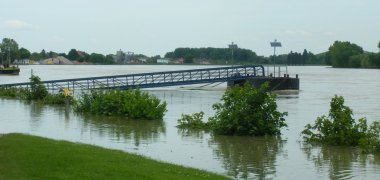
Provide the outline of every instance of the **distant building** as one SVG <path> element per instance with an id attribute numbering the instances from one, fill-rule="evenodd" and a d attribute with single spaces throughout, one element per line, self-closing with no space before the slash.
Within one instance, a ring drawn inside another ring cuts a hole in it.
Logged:
<path id="1" fill-rule="evenodd" d="M 147 62 L 147 58 L 138 58 L 139 63 L 140 62 L 145 63 Z"/>
<path id="2" fill-rule="evenodd" d="M 23 65 L 31 63 L 30 62 L 30 60 L 28 59 L 17 59 L 13 61 L 13 64 L 23 64 Z"/>
<path id="3" fill-rule="evenodd" d="M 120 48 L 119 52 L 118 50 L 114 56 L 113 54 L 113 58 L 116 63 L 125 64 L 130 63 L 134 63 L 136 59 L 134 53 L 132 52 L 123 52 Z"/>
<path id="4" fill-rule="evenodd" d="M 169 59 L 157 59 L 157 63 L 162 64 L 168 64 L 169 63 Z"/>
<path id="5" fill-rule="evenodd" d="M 125 55 L 126 56 L 124 52 L 120 49 L 120 50 L 116 52 L 116 55 L 113 55 L 113 58 L 116 63 L 124 63 L 125 59 Z"/>

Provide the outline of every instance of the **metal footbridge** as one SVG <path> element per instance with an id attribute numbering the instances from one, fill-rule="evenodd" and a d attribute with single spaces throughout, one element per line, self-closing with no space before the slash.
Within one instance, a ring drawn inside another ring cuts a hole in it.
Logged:
<path id="1" fill-rule="evenodd" d="M 263 66 L 259 65 L 257 66 L 244 66 L 222 67 L 216 68 L 194 69 L 188 70 L 170 71 L 146 73 L 119 75 L 82 78 L 69 79 L 42 81 L 42 82 L 48 90 L 53 92 L 68 88 L 72 90 L 78 89 L 82 90 L 101 89 L 115 89 L 146 88 L 185 85 L 209 83 L 225 82 L 233 80 L 241 80 L 256 77 L 265 77 L 265 70 Z M 25 83 L 0 84 L 0 87 L 5 88 L 30 88 L 30 82 Z"/>

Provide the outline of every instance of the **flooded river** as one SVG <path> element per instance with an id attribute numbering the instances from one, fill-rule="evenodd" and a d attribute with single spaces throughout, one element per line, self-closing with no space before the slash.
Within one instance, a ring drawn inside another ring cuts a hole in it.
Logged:
<path id="1" fill-rule="evenodd" d="M 225 83 L 215 87 L 207 86 L 200 88 L 202 90 L 190 90 L 186 87 L 171 87 L 146 90 L 168 103 L 168 110 L 163 121 L 135 121 L 112 117 L 100 117 L 79 115 L 58 106 L 43 106 L 10 99 L 0 99 L 0 133 L 19 132 L 56 139 L 91 144 L 143 155 L 155 159 L 167 162 L 203 169 L 239 179 L 379 179 L 380 171 L 380 154 L 363 154 L 355 148 L 323 146 L 313 146 L 301 143 L 300 133 L 307 123 L 313 123 L 317 116 L 328 114 L 330 100 L 335 94 L 344 96 L 347 105 L 353 109 L 356 118 L 367 117 L 368 122 L 375 120 L 380 120 L 380 70 L 354 69 L 335 69 L 327 67 L 289 67 L 290 76 L 298 74 L 300 78 L 300 91 L 279 92 L 277 101 L 280 111 L 286 111 L 290 114 L 285 118 L 289 127 L 282 129 L 282 138 L 264 137 L 239 137 L 217 136 L 208 132 L 179 130 L 175 126 L 182 113 L 191 113 L 204 111 L 206 118 L 213 115 L 212 104 L 220 101 L 225 89 Z M 205 66 L 140 66 L 136 65 L 114 66 L 95 66 L 91 65 L 79 66 L 37 66 L 21 66 L 21 74 L 17 76 L 0 76 L 0 83 L 28 82 L 31 71 L 43 80 L 136 73 L 187 69 L 196 68 L 205 68 Z M 201 85 L 192 85 L 197 88 Z"/>

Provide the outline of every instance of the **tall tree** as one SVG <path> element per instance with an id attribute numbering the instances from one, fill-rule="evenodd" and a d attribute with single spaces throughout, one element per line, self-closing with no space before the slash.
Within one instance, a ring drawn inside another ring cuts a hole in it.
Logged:
<path id="1" fill-rule="evenodd" d="M 53 51 L 49 51 L 47 54 L 49 58 L 53 58 L 59 56 L 59 53 Z"/>
<path id="2" fill-rule="evenodd" d="M 10 58 L 10 61 L 12 61 L 18 58 L 18 53 L 19 47 L 16 41 L 12 39 L 8 38 L 3 38 L 0 48 L 1 48 L 1 52 L 5 53 L 4 54 L 5 59 Z"/>
<path id="3" fill-rule="evenodd" d="M 41 59 L 45 59 L 48 58 L 48 55 L 47 55 L 45 50 L 43 48 L 40 53 L 40 57 Z"/>
<path id="4" fill-rule="evenodd" d="M 308 57 L 308 53 L 306 49 L 304 49 L 302 56 L 302 65 L 305 65 L 306 61 L 307 63 Z"/>
<path id="5" fill-rule="evenodd" d="M 30 51 L 22 47 L 22 48 L 19 49 L 19 58 L 22 59 L 30 59 L 31 55 Z"/>
<path id="6" fill-rule="evenodd" d="M 73 60 L 78 60 L 80 56 L 79 55 L 76 49 L 71 49 L 68 53 L 68 59 Z"/>
<path id="7" fill-rule="evenodd" d="M 329 49 L 327 53 L 328 58 L 331 63 L 333 67 L 341 67 L 346 68 L 344 67 L 349 67 L 349 58 L 356 55 L 363 54 L 363 49 L 359 46 L 353 43 L 347 42 L 345 42 L 335 41 L 333 45 L 329 47 Z"/>
<path id="8" fill-rule="evenodd" d="M 89 58 L 90 62 L 97 64 L 103 64 L 105 61 L 105 56 L 101 54 L 96 53 L 92 53 Z"/>

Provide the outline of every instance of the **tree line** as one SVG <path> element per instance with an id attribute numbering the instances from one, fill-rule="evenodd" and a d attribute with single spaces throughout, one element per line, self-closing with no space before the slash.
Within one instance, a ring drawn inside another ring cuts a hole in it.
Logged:
<path id="1" fill-rule="evenodd" d="M 333 45 L 329 47 L 329 48 L 326 54 L 326 63 L 334 67 L 341 68 L 380 68 L 380 51 L 377 53 L 365 52 L 362 47 L 359 46 L 353 43 L 347 42 L 335 41 Z M 379 41 L 378 47 L 380 50 L 380 43 Z"/>
<path id="2" fill-rule="evenodd" d="M 85 52 L 79 51 L 75 49 L 71 49 L 68 53 L 59 53 L 51 51 L 47 52 L 44 49 L 39 52 L 35 52 L 31 53 L 28 49 L 21 47 L 20 49 L 18 43 L 14 40 L 10 38 L 4 38 L 0 44 L 1 56 L 4 64 L 10 63 L 7 61 L 8 59 L 12 62 L 17 59 L 28 59 L 32 60 L 37 61 L 49 58 L 53 58 L 58 56 L 62 56 L 70 60 L 75 61 L 84 62 L 88 62 L 96 64 L 112 64 L 114 63 L 112 55 L 105 55 L 97 53 L 93 53 L 89 54 Z"/>
<path id="3" fill-rule="evenodd" d="M 321 65 L 325 64 L 340 68 L 380 68 L 380 51 L 376 53 L 365 52 L 362 47 L 350 42 L 335 41 L 329 48 L 327 52 L 315 54 L 305 49 L 302 53 L 290 51 L 289 53 L 275 56 L 263 57 L 265 56 L 259 56 L 254 52 L 252 50 L 240 48 L 214 48 L 210 47 L 206 48 L 177 48 L 171 52 L 167 52 L 164 57 L 173 60 L 183 58 L 184 63 L 197 63 L 196 61 L 206 60 L 213 64 L 271 64 L 274 62 L 277 64 L 300 65 Z M 59 53 L 51 51 L 47 52 L 44 49 L 39 52 L 35 52 L 31 53 L 28 49 L 19 46 L 15 40 L 8 38 L 4 38 L 0 44 L 2 63 L 8 63 L 7 59 L 9 58 L 12 63 L 16 59 L 30 59 L 36 61 L 49 58 L 53 58 L 58 56 L 62 56 L 72 61 L 87 62 L 95 64 L 112 64 L 116 63 L 113 58 L 113 54 L 104 55 L 100 53 L 93 53 L 89 54 L 85 52 L 72 49 L 67 53 Z M 146 56 L 142 54 L 139 54 L 134 57 L 147 59 L 147 63 L 156 63 L 157 59 L 161 58 L 159 55 L 151 57 Z M 380 50 L 380 41 L 378 46 Z"/>
<path id="4" fill-rule="evenodd" d="M 245 63 L 264 63 L 266 58 L 257 55 L 256 53 L 252 51 L 247 49 L 237 48 L 233 49 L 227 48 L 215 48 L 209 47 L 207 48 L 176 48 L 174 51 L 166 53 L 164 57 L 166 58 L 175 59 L 184 58 L 185 63 L 193 63 L 195 59 L 202 60 L 213 60 L 214 62 L 218 61 L 230 63 L 234 63 L 238 62 Z"/>
<path id="5" fill-rule="evenodd" d="M 250 50 L 238 48 L 234 49 L 228 48 L 213 48 L 210 47 L 206 48 L 177 48 L 173 51 L 165 54 L 165 58 L 176 59 L 183 58 L 186 63 L 192 63 L 196 60 L 209 60 L 214 63 L 231 64 L 229 63 L 254 64 L 272 64 L 274 60 L 276 64 L 301 65 L 310 65 L 325 64 L 325 58 L 324 54 L 315 55 L 311 52 L 305 49 L 303 53 L 294 52 L 292 51 L 287 54 L 278 55 L 274 57 L 273 55 L 269 56 L 270 57 L 259 56 L 254 52 Z"/>
<path id="6" fill-rule="evenodd" d="M 317 65 L 324 64 L 324 54 L 315 55 L 311 52 L 304 49 L 303 53 L 302 54 L 300 53 L 291 51 L 287 56 L 287 64 L 290 65 Z"/>

